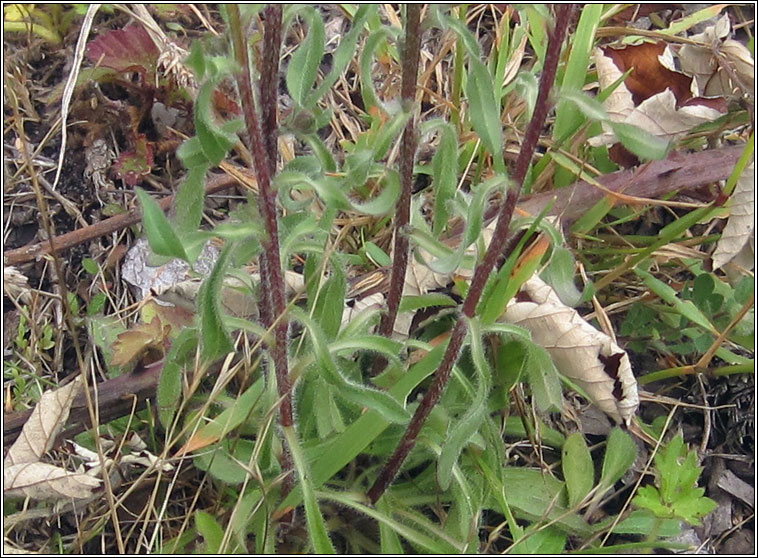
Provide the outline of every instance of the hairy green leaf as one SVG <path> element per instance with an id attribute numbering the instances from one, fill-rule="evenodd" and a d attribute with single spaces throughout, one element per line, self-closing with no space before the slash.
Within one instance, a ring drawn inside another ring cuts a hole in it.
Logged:
<path id="1" fill-rule="evenodd" d="M 594 468 L 591 455 L 583 436 L 579 431 L 567 437 L 562 449 L 562 466 L 569 499 L 569 507 L 573 508 L 582 502 L 592 489 L 594 485 Z"/>
<path id="2" fill-rule="evenodd" d="M 291 57 L 286 76 L 287 89 L 298 105 L 305 106 L 307 97 L 316 80 L 319 68 L 324 51 L 325 39 L 324 25 L 318 12 L 311 7 L 306 7 L 304 12 L 309 24 L 308 34 Z"/>
<path id="3" fill-rule="evenodd" d="M 182 259 L 186 261 L 188 258 L 182 243 L 160 207 L 145 191 L 137 187 L 135 191 L 143 209 L 143 222 L 149 245 L 154 252 L 159 255 Z"/>
<path id="4" fill-rule="evenodd" d="M 222 322 L 220 312 L 220 296 L 227 265 L 231 251 L 231 245 L 226 245 L 222 251 L 213 269 L 202 285 L 198 293 L 198 309 L 200 317 L 200 329 L 202 344 L 202 356 L 208 361 L 212 361 L 232 351 L 233 347 L 230 337 Z"/>

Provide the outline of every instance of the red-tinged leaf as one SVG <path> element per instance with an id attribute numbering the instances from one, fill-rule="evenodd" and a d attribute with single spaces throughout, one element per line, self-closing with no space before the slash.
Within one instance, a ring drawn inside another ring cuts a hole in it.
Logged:
<path id="1" fill-rule="evenodd" d="M 134 361 L 140 356 L 150 349 L 156 348 L 162 351 L 171 328 L 169 325 L 163 325 L 160 319 L 156 317 L 148 324 L 140 324 L 118 335 L 117 339 L 113 346 L 114 352 L 112 363 L 116 366 L 122 366 Z"/>
<path id="2" fill-rule="evenodd" d="M 112 30 L 90 41 L 87 46 L 86 53 L 92 63 L 122 72 L 137 71 L 146 76 L 156 70 L 159 50 L 143 26 L 133 25 L 119 30 Z"/>
<path id="3" fill-rule="evenodd" d="M 141 134 L 137 139 L 136 145 L 134 150 L 122 153 L 114 165 L 116 175 L 128 185 L 133 187 L 141 183 L 144 177 L 150 174 L 154 161 L 153 148 L 150 142 L 147 141 L 145 136 Z"/>

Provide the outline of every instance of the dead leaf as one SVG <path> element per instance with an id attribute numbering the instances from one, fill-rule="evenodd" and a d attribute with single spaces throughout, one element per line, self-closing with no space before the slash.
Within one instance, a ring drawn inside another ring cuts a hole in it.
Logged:
<path id="1" fill-rule="evenodd" d="M 573 309 L 563 304 L 550 286 L 535 275 L 524 283 L 520 292 L 509 304 L 504 315 L 505 321 L 528 329 L 532 334 L 533 340 L 547 350 L 559 371 L 582 388 L 595 404 L 618 423 L 629 424 L 638 406 L 637 382 L 633 374 L 628 356 L 612 339 L 589 324 Z"/>
<path id="2" fill-rule="evenodd" d="M 725 14 L 714 25 L 707 27 L 702 33 L 689 37 L 694 41 L 701 42 L 703 46 L 690 44 L 681 45 L 677 50 L 681 70 L 688 75 L 693 75 L 701 95 L 731 97 L 737 87 L 754 96 L 754 61 L 748 49 L 740 43 L 728 38 L 730 31 L 729 15 Z M 733 83 L 732 76 L 736 76 L 739 83 Z"/>
<path id="3" fill-rule="evenodd" d="M 702 97 L 692 77 L 671 69 L 674 65 L 672 51 L 662 42 L 629 46 L 624 49 L 602 48 L 595 49 L 594 56 L 601 90 L 607 88 L 622 76 L 629 69 L 634 69 L 626 80 L 616 88 L 603 104 L 611 120 L 634 125 L 654 135 L 674 141 L 698 125 L 718 119 L 728 109 L 724 98 L 711 99 Z M 604 124 L 605 133 L 588 141 L 594 146 L 615 144 L 617 140 L 610 127 Z"/>
<path id="4" fill-rule="evenodd" d="M 88 474 L 82 473 L 71 473 L 59 467 L 39 462 L 32 463 L 20 463 L 4 467 L 4 496 L 9 497 L 27 497 L 37 500 L 56 500 L 65 498 L 84 499 L 92 496 L 92 491 L 100 486 L 100 480 Z"/>
<path id="5" fill-rule="evenodd" d="M 168 336 L 171 330 L 170 325 L 164 325 L 160 318 L 156 316 L 148 323 L 139 324 L 118 335 L 113 347 L 114 352 L 112 362 L 113 366 L 123 366 L 133 362 L 147 351 L 151 349 L 157 349 L 162 352 L 166 346 Z"/>
<path id="6" fill-rule="evenodd" d="M 79 375 L 74 381 L 54 391 L 49 391 L 43 394 L 23 428 L 21 433 L 9 450 L 4 462 L 5 467 L 38 461 L 46 452 L 50 450 L 58 434 L 68 418 L 71 404 L 82 388 L 82 379 Z"/>
<path id="7" fill-rule="evenodd" d="M 692 78 L 680 72 L 674 71 L 663 65 L 659 57 L 663 56 L 667 48 L 666 42 L 661 41 L 653 43 L 646 42 L 636 45 L 631 45 L 621 48 L 607 47 L 596 49 L 595 56 L 596 60 L 601 56 L 610 58 L 619 72 L 616 79 L 628 70 L 633 69 L 624 84 L 631 94 L 635 105 L 639 105 L 645 100 L 668 89 L 672 90 L 679 104 L 683 103 L 693 96 L 691 88 Z M 598 76 L 602 88 L 606 87 L 616 80 L 605 81 L 605 76 L 601 76 L 599 71 Z"/>
<path id="8" fill-rule="evenodd" d="M 731 199 L 730 215 L 713 255 L 713 270 L 719 269 L 737 257 L 743 249 L 752 247 L 752 239 L 754 238 L 755 218 L 754 192 L 755 188 L 754 160 L 745 169 L 740 177 L 732 194 Z M 753 268 L 751 256 L 749 269 Z"/>

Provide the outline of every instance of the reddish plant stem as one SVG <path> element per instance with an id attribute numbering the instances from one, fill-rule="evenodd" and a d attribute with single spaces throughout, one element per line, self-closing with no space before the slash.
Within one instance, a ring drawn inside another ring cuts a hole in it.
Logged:
<path id="1" fill-rule="evenodd" d="M 389 337 L 392 333 L 402 295 L 408 261 L 409 241 L 406 229 L 410 220 L 410 206 L 413 183 L 413 171 L 417 140 L 415 117 L 415 97 L 419 64 L 421 35 L 420 28 L 420 15 L 422 6 L 418 4 L 407 4 L 406 30 L 403 52 L 403 69 L 401 87 L 402 102 L 412 114 L 404 129 L 399 154 L 399 169 L 401 177 L 402 191 L 396 207 L 394 230 L 393 263 L 387 300 L 387 310 L 382 316 L 378 331 L 380 335 Z M 375 361 L 374 374 L 379 374 L 386 364 L 386 359 L 379 358 Z"/>
<path id="2" fill-rule="evenodd" d="M 269 4 L 265 9 L 265 22 L 260 83 L 261 121 L 264 139 L 267 149 L 271 174 L 275 174 L 278 155 L 278 122 L 277 117 L 279 78 L 279 65 L 282 36 L 282 4 Z"/>
<path id="3" fill-rule="evenodd" d="M 275 175 L 278 156 L 278 145 L 277 140 L 278 132 L 277 111 L 279 76 L 279 65 L 282 31 L 282 6 L 277 4 L 269 4 L 265 10 L 265 21 L 260 83 L 261 121 L 263 137 L 265 142 L 271 176 Z M 260 271 L 261 283 L 259 296 L 260 300 L 260 317 L 262 325 L 267 329 L 273 324 L 274 316 L 271 294 L 271 281 L 266 258 L 260 259 Z"/>
<path id="4" fill-rule="evenodd" d="M 262 258 L 266 258 L 271 296 L 273 316 L 281 317 L 275 328 L 274 334 L 275 339 L 272 352 L 279 393 L 282 398 L 280 409 L 281 424 L 286 427 L 293 425 L 291 386 L 288 370 L 287 347 L 288 321 L 284 315 L 286 304 L 284 281 L 280 261 L 280 254 L 278 236 L 278 217 L 276 203 L 276 196 L 271 183 L 271 166 L 256 109 L 252 86 L 247 45 L 243 34 L 239 6 L 231 3 L 228 7 L 230 28 L 234 49 L 235 57 L 241 68 L 241 72 L 237 76 L 237 84 L 241 96 L 243 111 L 248 137 L 249 148 L 253 156 L 256 175 L 259 187 L 259 204 L 268 237 L 264 240 Z"/>
<path id="5" fill-rule="evenodd" d="M 514 176 L 515 184 L 509 191 L 501 207 L 493 237 L 482 261 L 476 268 L 469 291 L 462 308 L 463 316 L 458 319 L 452 331 L 449 343 L 433 382 L 416 411 L 401 441 L 367 494 L 371 502 L 376 503 L 394 479 L 408 454 L 415 445 L 419 433 L 434 406 L 438 403 L 449 379 L 453 366 L 457 360 L 467 331 L 467 318 L 473 318 L 486 281 L 507 240 L 510 223 L 526 172 L 548 112 L 548 96 L 555 77 L 562 44 L 574 5 L 565 4 L 557 7 L 555 26 L 549 40 L 534 115 L 527 129 L 523 145 L 517 160 Z"/>

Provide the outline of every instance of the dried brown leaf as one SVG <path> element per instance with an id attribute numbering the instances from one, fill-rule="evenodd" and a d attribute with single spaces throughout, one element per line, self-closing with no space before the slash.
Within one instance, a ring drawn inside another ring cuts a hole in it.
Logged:
<path id="1" fill-rule="evenodd" d="M 533 340 L 547 350 L 559 371 L 582 388 L 595 404 L 618 423 L 629 424 L 638 406 L 637 382 L 633 374 L 628 356 L 612 339 L 589 324 L 573 309 L 562 303 L 551 287 L 536 275 L 525 282 L 519 295 L 509 303 L 504 316 L 505 321 L 528 329 L 532 334 Z"/>
<path id="2" fill-rule="evenodd" d="M 100 486 L 100 480 L 84 473 L 71 473 L 59 467 L 39 462 L 34 463 L 20 463 L 4 467 L 4 495 L 8 497 L 27 497 L 37 500 L 53 500 L 74 498 L 79 499 L 92 497 L 92 491 Z"/>
<path id="3" fill-rule="evenodd" d="M 701 33 L 690 38 L 704 45 L 685 44 L 678 48 L 678 57 L 682 71 L 694 77 L 701 95 L 730 97 L 736 87 L 745 87 L 750 94 L 754 96 L 754 61 L 748 49 L 740 43 L 728 38 L 730 31 L 729 17 L 725 14 Z M 735 74 L 740 83 L 734 84 L 731 76 Z M 724 67 L 726 64 L 730 67 L 731 72 Z"/>
<path id="4" fill-rule="evenodd" d="M 56 437 L 67 420 L 72 402 L 82 387 L 82 378 L 79 376 L 72 382 L 54 391 L 44 393 L 23 428 L 21 433 L 10 449 L 4 461 L 6 467 L 20 464 L 37 462 L 52 446 Z"/>
<path id="5" fill-rule="evenodd" d="M 713 255 L 713 266 L 714 270 L 722 267 L 732 260 L 746 247 L 751 248 L 751 241 L 754 237 L 755 221 L 755 182 L 754 161 L 745 168 L 737 183 L 731 199 L 730 215 Z"/>

